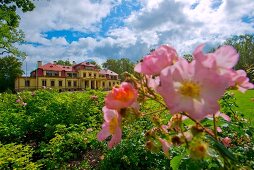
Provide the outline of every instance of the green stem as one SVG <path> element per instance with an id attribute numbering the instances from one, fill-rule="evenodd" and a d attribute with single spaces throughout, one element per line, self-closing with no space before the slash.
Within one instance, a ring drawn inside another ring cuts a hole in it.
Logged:
<path id="1" fill-rule="evenodd" d="M 214 136 L 216 140 L 218 140 L 217 131 L 216 119 L 215 114 L 213 114 L 213 118 L 214 132 L 215 136 Z"/>
<path id="2" fill-rule="evenodd" d="M 181 113 L 186 116 L 196 123 L 198 125 L 208 134 L 212 137 L 216 139 L 214 134 L 201 124 L 201 123 L 194 119 L 190 117 L 187 113 L 183 112 Z"/>

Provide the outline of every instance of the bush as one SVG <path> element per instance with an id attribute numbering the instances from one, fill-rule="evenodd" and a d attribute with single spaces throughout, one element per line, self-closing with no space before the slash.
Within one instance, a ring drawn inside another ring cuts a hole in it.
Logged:
<path id="1" fill-rule="evenodd" d="M 163 153 L 159 151 L 154 153 L 146 149 L 144 145 L 145 141 L 145 137 L 144 133 L 150 128 L 152 123 L 147 119 L 139 119 L 138 121 L 132 122 L 132 124 L 128 126 L 124 130 L 123 141 L 122 139 L 121 143 L 111 150 L 105 150 L 105 156 L 104 160 L 100 163 L 100 169 L 104 170 L 109 169 L 146 169 L 168 169 L 170 166 L 170 162 Z"/>
<path id="2" fill-rule="evenodd" d="M 71 92 L 60 93 L 50 90 L 39 90 L 33 93 L 29 92 L 22 92 L 16 95 L 10 94 L 1 94 L 0 100 L 4 101 L 0 105 L 0 140 L 8 143 L 11 142 L 24 142 L 24 143 L 32 141 L 47 141 L 54 137 L 54 133 L 57 124 L 63 124 L 67 126 L 71 124 L 78 124 L 83 123 L 87 128 L 92 127 L 99 127 L 102 121 L 101 114 L 101 110 L 103 103 L 103 99 L 104 93 L 99 91 L 91 91 L 83 93 L 81 92 L 69 93 Z"/>
<path id="3" fill-rule="evenodd" d="M 98 142 L 96 138 L 97 130 L 90 128 L 88 130 L 84 124 L 78 125 L 72 125 L 68 128 L 64 125 L 58 125 L 55 133 L 55 137 L 50 140 L 49 143 L 41 143 L 38 151 L 42 158 L 39 162 L 43 163 L 46 169 L 52 169 L 77 168 L 85 168 L 90 168 L 89 164 L 91 160 L 87 156 L 88 151 L 95 149 L 98 151 L 102 150 L 102 144 Z"/>
<path id="4" fill-rule="evenodd" d="M 4 145 L 0 143 L 0 169 L 30 169 L 28 170 L 38 169 L 42 165 L 31 161 L 32 156 L 33 152 L 34 152 L 30 146 L 27 146 L 19 144 L 12 143 Z"/>

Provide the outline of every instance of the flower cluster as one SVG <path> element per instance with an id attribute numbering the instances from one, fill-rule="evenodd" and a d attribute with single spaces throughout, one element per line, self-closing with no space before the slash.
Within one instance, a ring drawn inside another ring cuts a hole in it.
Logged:
<path id="1" fill-rule="evenodd" d="M 254 85 L 250 83 L 244 70 L 233 70 L 240 56 L 232 46 L 223 46 L 219 48 L 214 52 L 205 54 L 203 52 L 204 44 L 200 44 L 193 52 L 193 61 L 189 62 L 183 58 L 178 56 L 174 48 L 167 45 L 163 45 L 146 56 L 135 66 L 134 70 L 139 73 L 139 77 L 129 76 L 128 81 L 123 83 L 118 87 L 114 87 L 112 91 L 108 93 L 105 99 L 105 107 L 103 108 L 104 118 L 105 121 L 97 137 L 101 141 L 112 135 L 111 139 L 108 146 L 111 148 L 120 142 L 122 134 L 121 123 L 126 108 L 133 108 L 139 110 L 138 106 L 148 98 L 160 103 L 172 116 L 167 125 L 159 125 L 148 131 L 146 135 L 147 140 L 146 147 L 152 150 L 155 146 L 156 140 L 161 144 L 162 149 L 167 156 L 169 148 L 173 145 L 177 145 L 186 144 L 190 152 L 190 156 L 197 158 L 203 158 L 207 153 L 208 144 L 202 140 L 204 132 L 216 140 L 221 141 L 224 145 L 228 147 L 231 141 L 227 138 L 221 139 L 217 139 L 217 133 L 222 131 L 220 127 L 216 126 L 216 120 L 220 117 L 227 121 L 231 121 L 228 116 L 220 112 L 220 106 L 218 102 L 228 88 L 232 87 L 236 87 L 239 91 L 244 92 L 248 89 L 254 88 Z M 206 118 L 212 118 L 214 122 L 214 129 L 212 130 L 205 127 L 199 122 Z M 195 124 L 188 128 L 183 128 L 182 121 L 187 118 L 191 119 Z"/>
<path id="2" fill-rule="evenodd" d="M 112 137 L 108 145 L 110 149 L 111 148 L 115 145 L 119 143 L 121 140 L 122 135 L 121 124 L 123 109 L 129 107 L 137 108 L 137 90 L 129 83 L 124 82 L 119 86 L 121 87 L 114 87 L 110 93 L 106 96 L 105 102 L 105 106 L 103 107 L 104 119 L 105 121 L 103 125 L 102 124 L 102 129 L 98 135 L 98 139 L 101 141 L 104 140 L 111 135 L 112 135 Z"/>

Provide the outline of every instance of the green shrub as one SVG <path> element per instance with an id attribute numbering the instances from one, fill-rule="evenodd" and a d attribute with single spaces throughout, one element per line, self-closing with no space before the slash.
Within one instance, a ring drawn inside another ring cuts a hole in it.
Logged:
<path id="1" fill-rule="evenodd" d="M 69 92 L 59 93 L 52 90 L 38 90 L 33 93 L 29 92 L 21 92 L 16 95 L 12 94 L 1 94 L 0 97 L 1 102 L 0 105 L 0 140 L 6 143 L 23 141 L 24 143 L 32 141 L 47 141 L 54 137 L 54 133 L 57 124 L 63 124 L 67 126 L 71 124 L 78 124 L 83 123 L 87 128 L 92 127 L 100 127 L 102 121 L 101 110 L 103 104 L 105 93 L 100 91 L 74 92 L 73 93 Z M 99 98 L 92 98 L 95 94 Z M 15 101 L 19 99 L 19 103 Z M 26 102 L 26 105 L 22 104 Z"/>
<path id="2" fill-rule="evenodd" d="M 43 163 L 46 169 L 51 169 L 76 168 L 80 168 L 85 166 L 87 168 L 90 166 L 89 161 L 86 155 L 89 150 L 96 149 L 97 151 L 102 150 L 102 144 L 98 142 L 96 138 L 97 130 L 90 128 L 88 130 L 84 124 L 78 125 L 72 125 L 68 128 L 64 125 L 57 125 L 54 139 L 53 137 L 48 144 L 43 142 L 40 145 L 39 151 L 42 158 L 39 162 Z"/>
<path id="3" fill-rule="evenodd" d="M 17 144 L 13 143 L 4 145 L 0 143 L 0 169 L 27 169 L 32 170 L 39 169 L 39 168 L 41 165 L 39 163 L 31 162 L 32 155 L 34 151 L 32 149 L 30 146 L 26 146 L 19 144 Z"/>
<path id="4" fill-rule="evenodd" d="M 147 119 L 143 118 L 133 122 L 129 126 L 125 126 L 123 137 L 121 143 L 111 150 L 105 150 L 105 156 L 104 160 L 100 163 L 100 169 L 104 170 L 109 169 L 135 169 L 168 169 L 170 166 L 170 162 L 161 151 L 156 152 L 154 153 L 150 151 L 145 148 L 145 137 L 144 133 L 150 128 L 152 123 Z"/>

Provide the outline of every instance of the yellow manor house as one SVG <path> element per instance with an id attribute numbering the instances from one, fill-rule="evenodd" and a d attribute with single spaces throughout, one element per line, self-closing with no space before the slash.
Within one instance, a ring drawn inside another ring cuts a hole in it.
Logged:
<path id="1" fill-rule="evenodd" d="M 54 61 L 54 63 L 48 63 L 42 66 L 42 61 L 38 61 L 38 67 L 36 70 L 32 71 L 30 77 L 17 77 L 15 81 L 15 91 L 29 90 L 33 90 L 45 88 L 52 88 L 57 89 L 60 91 L 74 91 L 88 89 L 102 89 L 107 90 L 111 89 L 114 85 L 120 84 L 120 80 L 117 73 L 107 69 L 100 70 L 94 65 L 88 62 L 84 62 L 77 64 L 73 61 L 73 65 L 69 66 L 59 65 Z"/>

